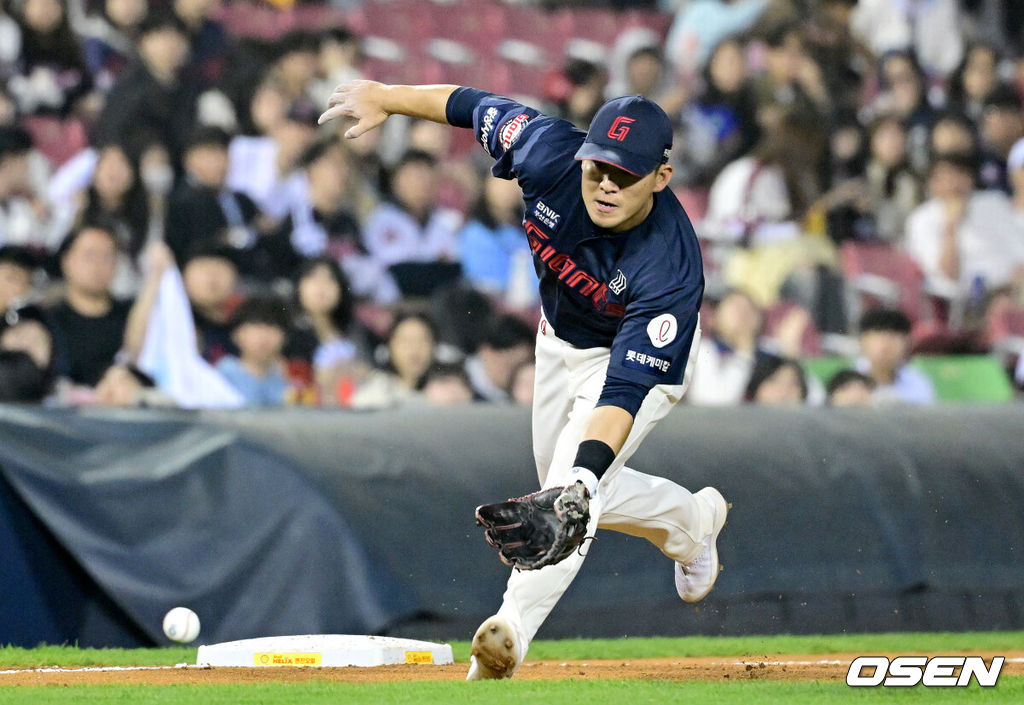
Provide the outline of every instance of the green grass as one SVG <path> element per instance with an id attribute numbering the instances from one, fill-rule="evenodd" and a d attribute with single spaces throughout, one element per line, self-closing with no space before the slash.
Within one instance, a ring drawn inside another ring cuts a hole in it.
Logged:
<path id="1" fill-rule="evenodd" d="M 543 682 L 520 680 L 496 682 L 434 682 L 359 684 L 318 681 L 238 685 L 90 686 L 32 686 L 0 687 L 0 704 L 13 705 L 120 703 L 135 705 L 231 705 L 249 703 L 272 705 L 383 705 L 469 703 L 567 705 L 586 703 L 642 705 L 646 704 L 695 703 L 706 705 L 831 705 L 838 703 L 926 703 L 930 705 L 962 702 L 965 697 L 987 703 L 1011 705 L 1024 702 L 1024 677 L 1002 676 L 996 688 L 949 689 L 916 687 L 908 689 L 850 688 L 841 681 L 817 682 L 803 681 L 735 680 L 681 682 L 649 680 L 572 680 Z M 1024 632 L 989 632 L 981 633 L 905 633 L 862 635 L 709 637 L 600 640 L 539 641 L 531 646 L 530 660 L 610 658 L 615 659 L 698 656 L 758 656 L 762 654 L 901 653 L 920 651 L 956 653 L 968 650 L 1019 651 L 1024 643 Z M 196 649 L 186 647 L 128 650 L 46 646 L 35 649 L 0 647 L 0 668 L 44 666 L 133 665 L 166 665 L 195 662 Z M 452 643 L 458 661 L 468 659 L 468 642 Z"/>
<path id="2" fill-rule="evenodd" d="M 531 645 L 529 658 L 535 660 L 593 658 L 642 658 L 785 654 L 869 653 L 922 651 L 955 652 L 970 650 L 1024 650 L 1024 631 L 1007 632 L 924 633 L 890 633 L 876 634 L 745 636 L 735 637 L 693 637 L 602 640 L 538 641 Z M 464 651 L 456 650 L 456 656 L 463 652 L 467 661 L 469 650 L 466 643 Z"/>
<path id="3" fill-rule="evenodd" d="M 641 638 L 605 640 L 585 639 L 534 642 L 531 646 L 529 660 L 605 658 L 614 659 L 705 656 L 733 656 L 787 653 L 797 654 L 864 653 L 925 651 L 954 653 L 969 650 L 995 651 L 1024 649 L 1024 631 L 1001 632 L 848 634 L 843 635 Z M 0 667 L 84 666 L 103 665 L 174 665 L 178 663 L 196 663 L 196 649 L 184 647 L 125 650 L 117 649 L 83 649 L 71 646 L 45 646 L 33 649 L 0 646 Z M 451 642 L 456 661 L 469 661 L 469 642 Z"/>
<path id="4" fill-rule="evenodd" d="M 181 663 L 196 663 L 197 648 L 179 647 L 136 649 L 105 649 L 83 648 L 64 646 L 42 646 L 31 649 L 7 646 L 0 647 L 0 668 L 35 668 L 53 666 L 69 667 L 80 666 L 141 666 L 174 665 Z"/>
<path id="5" fill-rule="evenodd" d="M 364 685 L 316 682 L 246 686 L 215 685 L 200 687 L 178 686 L 145 687 L 139 686 L 47 687 L 8 688 L 0 697 L 5 705 L 41 705 L 53 703 L 131 703 L 135 705 L 230 705 L 245 703 L 271 703 L 275 705 L 425 705 L 455 703 L 574 705 L 589 703 L 643 705 L 664 705 L 668 703 L 698 703 L 705 705 L 830 705 L 834 703 L 927 703 L 931 705 L 962 702 L 965 697 L 991 704 L 1024 702 L 1024 678 L 1003 677 L 996 688 L 944 689 L 851 689 L 841 682 L 789 682 L 755 681 L 717 682 L 585 681 L 538 682 L 518 681 L 463 683 L 388 683 Z"/>

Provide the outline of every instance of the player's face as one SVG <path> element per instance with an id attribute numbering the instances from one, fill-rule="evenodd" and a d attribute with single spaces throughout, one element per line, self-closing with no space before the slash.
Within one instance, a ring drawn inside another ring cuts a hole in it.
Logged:
<path id="1" fill-rule="evenodd" d="M 673 168 L 664 164 L 648 175 L 640 177 L 607 163 L 586 159 L 582 163 L 582 195 L 589 217 L 598 227 L 617 232 L 625 231 L 638 225 L 648 216 L 653 207 L 653 193 L 663 190 L 668 184 Z"/>

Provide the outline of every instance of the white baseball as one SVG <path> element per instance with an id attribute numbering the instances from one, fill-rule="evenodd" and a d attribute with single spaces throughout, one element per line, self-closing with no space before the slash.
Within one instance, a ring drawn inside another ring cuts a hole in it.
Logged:
<path id="1" fill-rule="evenodd" d="M 198 637 L 200 630 L 200 622 L 196 613 L 188 608 L 179 606 L 168 611 L 163 620 L 163 631 L 170 640 L 180 643 L 190 643 Z"/>

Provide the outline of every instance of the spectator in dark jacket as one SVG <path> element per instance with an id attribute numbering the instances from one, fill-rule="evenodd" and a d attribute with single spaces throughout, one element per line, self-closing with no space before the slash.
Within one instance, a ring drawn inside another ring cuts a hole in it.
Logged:
<path id="1" fill-rule="evenodd" d="M 191 250 L 212 245 L 227 246 L 240 251 L 250 250 L 256 241 L 255 222 L 259 215 L 257 207 L 249 197 L 226 187 L 229 136 L 219 128 L 199 127 L 189 136 L 184 155 L 185 178 L 172 194 L 168 209 L 165 239 L 180 264 Z"/>
<path id="2" fill-rule="evenodd" d="M 186 140 L 195 122 L 197 93 L 194 84 L 181 80 L 181 72 L 187 60 L 189 48 L 187 31 L 182 22 L 173 15 L 155 12 L 141 26 L 138 48 L 141 61 L 115 84 L 109 95 L 98 125 L 101 140 L 107 141 L 122 135 L 147 130 L 156 135 L 167 147 L 176 166 L 180 168 L 180 161 Z"/>
<path id="3" fill-rule="evenodd" d="M 77 24 L 76 28 L 83 41 L 83 52 L 86 63 L 100 91 L 108 91 L 115 81 L 125 72 L 136 56 L 135 46 L 139 29 L 149 10 L 148 0 L 101 0 L 91 13 Z"/>
<path id="4" fill-rule="evenodd" d="M 209 16 L 220 4 L 212 0 L 173 0 L 173 11 L 187 28 L 190 45 L 189 59 L 185 72 L 189 80 L 193 81 L 202 87 L 208 87 L 216 82 L 224 70 L 230 48 L 228 36 L 222 24 Z"/>
<path id="5" fill-rule="evenodd" d="M 238 352 L 231 336 L 231 317 L 241 298 L 238 292 L 238 271 L 235 261 L 235 252 L 230 248 L 210 245 L 190 250 L 181 266 L 184 286 L 192 308 L 201 356 L 211 363 L 215 363 L 224 356 Z"/>

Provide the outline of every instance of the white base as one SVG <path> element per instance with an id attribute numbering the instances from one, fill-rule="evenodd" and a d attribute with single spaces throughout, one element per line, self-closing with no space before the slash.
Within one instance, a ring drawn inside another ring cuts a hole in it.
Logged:
<path id="1" fill-rule="evenodd" d="M 359 635 L 301 635 L 257 638 L 199 646 L 197 658 L 197 666 L 244 667 L 290 666 L 339 667 L 356 666 L 365 667 L 401 664 L 424 664 L 445 665 L 454 663 L 451 645 L 400 638 Z"/>

